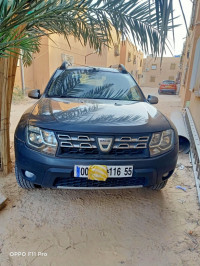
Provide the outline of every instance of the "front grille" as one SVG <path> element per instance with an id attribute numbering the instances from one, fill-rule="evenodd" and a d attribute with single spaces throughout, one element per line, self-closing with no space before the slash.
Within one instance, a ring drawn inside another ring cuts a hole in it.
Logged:
<path id="1" fill-rule="evenodd" d="M 58 149 L 57 156 L 63 157 L 74 158 L 83 158 L 84 155 L 86 158 L 101 159 L 109 159 L 117 157 L 118 158 L 145 158 L 149 157 L 148 144 L 149 144 L 150 136 L 149 134 L 143 135 L 136 134 L 132 135 L 127 135 L 121 136 L 123 135 L 108 136 L 104 135 L 102 136 L 91 134 L 86 134 L 66 133 L 68 134 L 57 132 L 57 136 L 59 145 Z M 113 138 L 112 147 L 109 152 L 102 152 L 99 146 L 98 142 L 98 138 Z"/>
<path id="2" fill-rule="evenodd" d="M 72 188 L 87 187 L 100 187 L 98 188 L 105 187 L 111 187 L 109 188 L 116 187 L 120 187 L 137 186 L 144 185 L 145 181 L 145 178 L 143 177 L 137 178 L 137 179 L 132 177 L 118 178 L 108 178 L 105 182 L 101 181 L 97 181 L 89 180 L 85 178 L 77 178 L 75 177 L 63 178 L 59 177 L 61 178 L 56 178 L 55 182 L 54 182 L 53 186 L 58 187 L 58 186 L 63 187 L 74 187 Z"/>

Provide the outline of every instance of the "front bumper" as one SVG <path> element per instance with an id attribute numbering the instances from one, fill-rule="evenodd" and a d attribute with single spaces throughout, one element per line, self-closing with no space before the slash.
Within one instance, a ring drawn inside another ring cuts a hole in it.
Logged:
<path id="1" fill-rule="evenodd" d="M 118 188 L 141 187 L 146 187 L 158 184 L 170 177 L 176 166 L 178 155 L 178 144 L 176 144 L 172 150 L 163 155 L 152 158 L 143 159 L 121 160 L 93 160 L 75 159 L 51 157 L 28 148 L 24 142 L 15 137 L 15 154 L 17 167 L 23 177 L 23 178 L 43 187 L 58 188 L 78 189 L 82 188 L 86 189 L 93 188 L 91 189 L 100 188 Z M 74 178 L 74 165 L 78 165 L 93 165 L 97 164 L 104 165 L 133 165 L 134 169 L 132 177 L 113 178 L 109 178 L 104 182 L 92 181 L 85 178 Z M 35 175 L 31 178 L 27 178 L 24 171 L 29 171 Z M 167 176 L 163 177 L 166 173 L 170 173 Z"/>

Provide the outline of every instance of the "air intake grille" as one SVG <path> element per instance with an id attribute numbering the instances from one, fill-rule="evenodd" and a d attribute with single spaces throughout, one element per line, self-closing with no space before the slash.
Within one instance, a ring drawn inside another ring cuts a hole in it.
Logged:
<path id="1" fill-rule="evenodd" d="M 85 187 L 85 188 L 89 187 L 93 188 L 97 187 L 101 188 L 102 187 L 111 187 L 109 188 L 116 187 L 120 187 L 137 186 L 144 185 L 145 183 L 145 179 L 144 177 L 136 178 L 129 177 L 119 178 L 109 178 L 104 182 L 89 180 L 85 178 L 75 178 L 71 177 L 69 178 L 57 178 L 54 183 L 54 186 L 57 187 L 71 187 L 76 188 Z"/>
<path id="2" fill-rule="evenodd" d="M 82 158 L 83 155 L 91 158 L 100 159 L 119 158 L 120 156 L 124 158 L 145 158 L 149 156 L 148 145 L 150 137 L 148 134 L 144 136 L 138 135 L 130 135 L 132 136 L 124 135 L 125 136 L 117 135 L 113 136 L 86 134 L 66 133 L 68 134 L 61 133 L 57 133 L 58 143 L 59 141 L 59 146 L 57 156 L 75 158 Z M 113 138 L 112 147 L 109 152 L 102 152 L 98 144 L 98 138 Z"/>

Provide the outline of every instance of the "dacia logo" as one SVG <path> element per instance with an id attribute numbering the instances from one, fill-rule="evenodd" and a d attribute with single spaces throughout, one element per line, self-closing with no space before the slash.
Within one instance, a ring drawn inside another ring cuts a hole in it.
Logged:
<path id="1" fill-rule="evenodd" d="M 113 138 L 98 138 L 98 142 L 100 150 L 103 152 L 109 152 L 111 150 L 113 141 Z"/>

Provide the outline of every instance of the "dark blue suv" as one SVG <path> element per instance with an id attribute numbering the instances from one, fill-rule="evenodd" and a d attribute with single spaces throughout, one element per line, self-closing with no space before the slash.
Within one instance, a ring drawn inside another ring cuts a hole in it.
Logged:
<path id="1" fill-rule="evenodd" d="M 157 97 L 149 95 L 147 99 L 132 76 L 126 70 L 123 65 L 109 68 L 83 67 L 68 67 L 66 63 L 54 72 L 42 96 L 39 90 L 34 90 L 29 93 L 29 97 L 40 99 L 24 113 L 16 129 L 15 135 L 16 177 L 19 186 L 26 189 L 41 187 L 76 189 L 100 189 L 140 187 L 148 187 L 158 191 L 163 188 L 175 169 L 178 155 L 178 138 L 176 129 L 170 121 L 152 105 L 158 102 Z"/>

